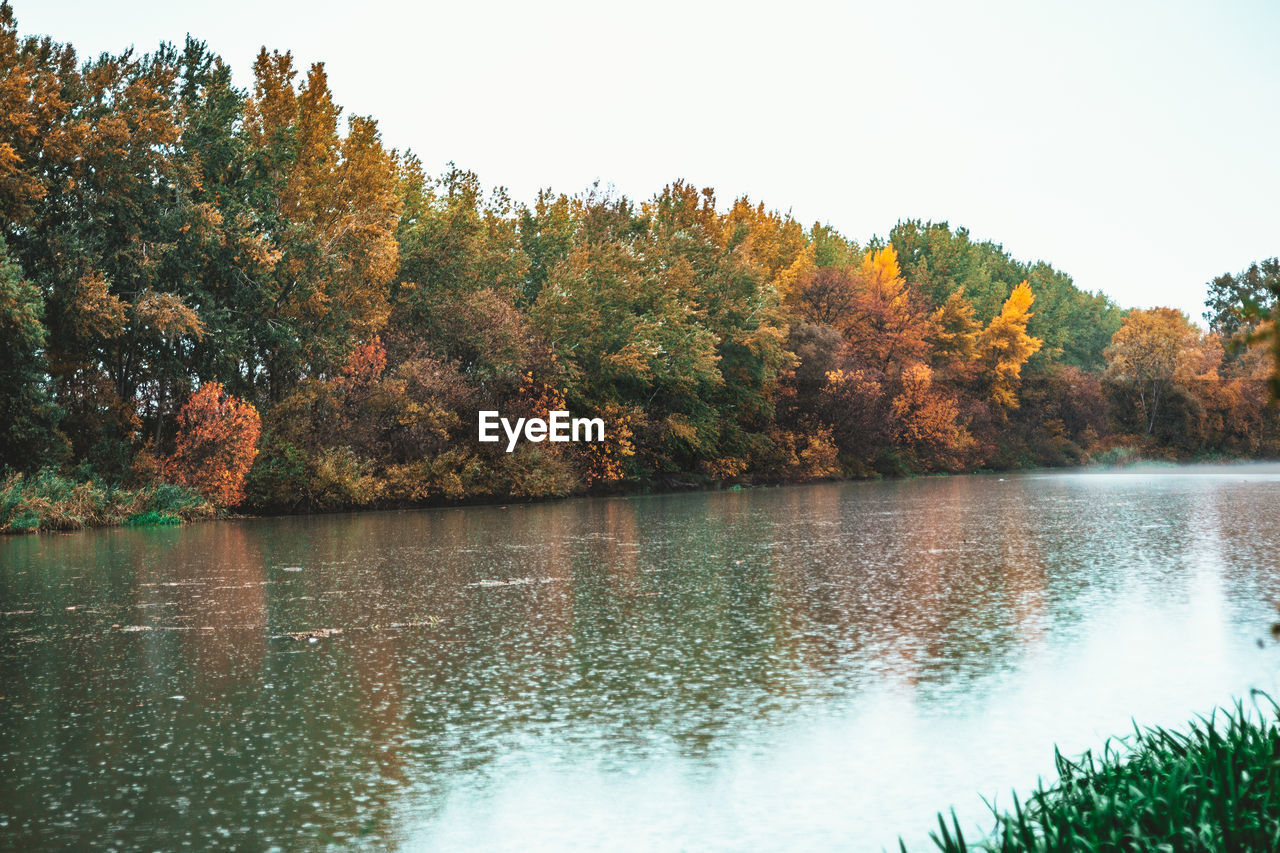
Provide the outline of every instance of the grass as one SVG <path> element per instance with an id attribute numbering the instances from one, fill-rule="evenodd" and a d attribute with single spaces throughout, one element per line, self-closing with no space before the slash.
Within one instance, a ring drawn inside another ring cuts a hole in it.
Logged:
<path id="1" fill-rule="evenodd" d="M 197 493 L 176 485 L 160 483 L 133 489 L 120 488 L 94 480 L 76 480 L 50 470 L 43 470 L 33 475 L 14 474 L 0 483 L 0 533 L 18 533 L 77 530 L 88 527 L 127 524 L 138 526 L 175 523 L 214 515 L 213 507 Z"/>
<path id="2" fill-rule="evenodd" d="M 184 521 L 179 516 L 168 513 L 164 513 L 153 510 L 148 510 L 132 516 L 125 521 L 126 526 L 136 527 L 178 525 Z"/>
<path id="3" fill-rule="evenodd" d="M 1238 701 L 1234 708 L 1196 719 L 1185 733 L 1162 728 L 1136 729 L 1132 736 L 1107 742 L 1099 756 L 1089 753 L 1074 761 L 1055 753 L 1059 780 L 1048 789 L 1042 785 L 1026 800 L 1014 799 L 1014 812 L 994 812 L 994 831 L 976 843 L 969 844 L 953 811 L 949 821 L 939 814 L 937 831 L 930 834 L 939 849 L 948 853 L 967 851 L 1218 851 L 1280 850 L 1280 729 L 1274 704 L 1271 713 L 1249 713 Z"/>

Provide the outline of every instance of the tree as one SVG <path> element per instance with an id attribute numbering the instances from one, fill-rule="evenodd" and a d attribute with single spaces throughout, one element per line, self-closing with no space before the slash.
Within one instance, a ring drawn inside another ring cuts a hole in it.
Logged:
<path id="1" fill-rule="evenodd" d="M 1237 356 L 1254 346 L 1266 349 L 1270 356 L 1272 367 L 1268 380 L 1271 402 L 1280 401 L 1280 334 L 1276 333 L 1280 325 L 1280 257 L 1251 264 L 1247 270 L 1235 275 L 1222 275 L 1210 282 L 1204 317 L 1208 322 L 1211 330 L 1227 340 L 1229 354 Z"/>
<path id="2" fill-rule="evenodd" d="M 597 412 L 609 405 L 639 405 L 658 415 L 661 428 L 635 438 L 649 455 L 648 462 L 666 467 L 676 457 L 685 463 L 714 443 L 716 424 L 712 402 L 716 388 L 725 381 L 719 369 L 718 339 L 679 296 L 678 289 L 659 276 L 646 258 L 613 243 L 592 244 L 577 247 L 555 270 L 531 311 L 531 319 L 549 342 L 566 371 L 566 395 L 575 408 Z"/>
<path id="3" fill-rule="evenodd" d="M 821 267 L 811 271 L 801 277 L 790 291 L 789 302 L 794 311 L 807 323 L 839 328 L 849 323 L 856 309 L 858 294 L 858 285 L 855 268 L 833 267 Z"/>
<path id="4" fill-rule="evenodd" d="M 932 354 L 935 361 L 962 370 L 976 358 L 979 334 L 983 327 L 975 319 L 975 309 L 965 297 L 963 286 L 952 293 L 940 307 L 931 315 L 932 331 Z"/>
<path id="5" fill-rule="evenodd" d="M 957 456 L 967 438 L 957 422 L 959 412 L 954 400 L 940 391 L 933 382 L 932 371 L 923 363 L 915 363 L 902 370 L 900 381 L 901 389 L 890 404 L 894 442 L 912 451 L 928 468 L 949 468 L 957 464 Z"/>
<path id="6" fill-rule="evenodd" d="M 978 349 L 990 401 L 1005 409 L 1017 408 L 1021 369 L 1028 359 L 1041 348 L 1043 341 L 1026 333 L 1031 315 L 1030 308 L 1035 298 L 1028 283 L 1024 281 L 1016 287 L 1005 302 L 1000 312 L 982 332 L 978 339 Z"/>
<path id="7" fill-rule="evenodd" d="M 1280 303 L 1280 258 L 1273 258 L 1253 263 L 1246 269 L 1236 274 L 1223 274 L 1209 282 L 1204 317 L 1211 331 L 1230 339 L 1246 332 Z"/>
<path id="8" fill-rule="evenodd" d="M 259 273 L 255 288 L 244 295 L 257 303 L 244 307 L 258 318 L 251 338 L 272 398 L 277 400 L 303 376 L 334 371 L 342 365 L 352 340 L 372 337 L 383 329 L 388 319 L 390 290 L 399 268 L 397 229 L 403 204 L 401 167 L 397 156 L 383 148 L 376 122 L 366 117 L 351 117 L 345 137 L 338 133 L 339 106 L 333 101 L 322 62 L 312 65 L 302 86 L 295 92 L 291 54 L 268 55 L 263 51 L 256 62 L 254 95 L 245 106 L 245 130 L 250 143 L 250 157 L 259 179 L 268 185 L 273 209 L 262 218 L 269 224 L 271 244 L 278 257 Z"/>
<path id="9" fill-rule="evenodd" d="M 1139 412 L 1146 435 L 1151 435 L 1155 429 L 1161 404 L 1173 383 L 1186 381 L 1194 375 L 1200 340 L 1200 332 L 1181 311 L 1170 308 L 1155 308 L 1148 310 L 1133 310 L 1128 313 L 1106 352 L 1108 378 L 1131 387 L 1137 395 Z"/>
<path id="10" fill-rule="evenodd" d="M 0 444 L 0 469 L 33 469 L 43 463 L 50 450 L 57 413 L 47 392 L 43 352 L 47 335 L 42 321 L 44 308 L 43 296 L 37 288 L 24 279 L 18 266 L 7 257 L 4 240 L 0 237 L 0 421 L 6 425 Z"/>
<path id="11" fill-rule="evenodd" d="M 193 488 L 218 507 L 234 506 L 243 500 L 245 478 L 254 462 L 262 426 L 257 412 L 252 405 L 226 394 L 219 383 L 211 382 L 202 386 L 184 405 L 177 416 L 178 433 L 176 450 L 162 464 L 164 475 L 175 483 Z"/>
<path id="12" fill-rule="evenodd" d="M 901 274 L 894 247 L 890 245 L 882 249 L 866 251 L 856 275 L 856 295 L 850 315 L 836 326 L 845 333 L 847 349 L 860 366 L 883 372 L 920 360 L 927 353 L 930 325 L 924 304 Z"/>
<path id="13" fill-rule="evenodd" d="M 906 279 L 935 307 L 941 307 L 954 292 L 963 287 L 979 322 L 991 322 L 1018 282 L 1027 281 L 1037 295 L 1038 309 L 1029 324 L 1028 333 L 1044 342 L 1036 360 L 1043 364 L 1051 360 L 1093 370 L 1103 366 L 1102 352 L 1120 323 L 1121 310 L 1104 295 L 1078 290 L 1070 276 L 1044 262 L 1026 263 L 1015 260 L 998 243 L 973 240 L 965 228 L 952 229 L 947 223 L 901 221 L 890 233 L 890 242 L 897 249 Z"/>

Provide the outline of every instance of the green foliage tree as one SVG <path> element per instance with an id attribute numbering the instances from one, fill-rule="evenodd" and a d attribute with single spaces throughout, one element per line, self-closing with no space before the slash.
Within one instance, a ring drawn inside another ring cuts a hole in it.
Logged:
<path id="1" fill-rule="evenodd" d="M 51 455 L 55 445 L 54 429 L 58 414 L 47 391 L 43 353 L 47 335 L 43 321 L 44 308 L 42 295 L 36 287 L 24 279 L 18 266 L 7 257 L 4 242 L 0 238 L 0 422 L 6 424 L 0 444 L 0 470 L 34 470 Z"/>

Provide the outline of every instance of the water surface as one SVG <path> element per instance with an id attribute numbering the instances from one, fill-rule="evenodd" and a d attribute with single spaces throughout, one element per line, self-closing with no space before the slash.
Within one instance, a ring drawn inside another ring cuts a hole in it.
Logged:
<path id="1" fill-rule="evenodd" d="M 924 850 L 936 811 L 953 806 L 973 825 L 985 814 L 979 794 L 1000 799 L 1052 772 L 1054 742 L 1075 753 L 1141 723 L 1176 724 L 1256 687 L 1276 692 L 1280 656 L 1259 646 L 1280 601 L 1280 465 L 940 478 L 480 508 L 216 522 L 171 529 L 105 531 L 0 540 L 0 847 L 297 850 L 350 844 L 403 849 L 878 850 L 904 838 Z M 289 635 L 338 630 L 314 641 Z"/>

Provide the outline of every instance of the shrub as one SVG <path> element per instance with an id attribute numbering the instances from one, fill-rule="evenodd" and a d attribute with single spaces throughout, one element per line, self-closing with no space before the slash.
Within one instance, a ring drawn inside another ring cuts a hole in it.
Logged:
<path id="1" fill-rule="evenodd" d="M 135 489 L 116 488 L 93 479 L 77 480 L 45 468 L 33 475 L 14 474 L 0 484 L 0 532 L 9 533 L 81 529 L 86 527 L 127 523 L 172 523 L 213 515 L 213 507 L 203 497 L 189 489 L 171 484 L 158 484 Z M 173 520 L 159 522 L 160 516 Z"/>
<path id="2" fill-rule="evenodd" d="M 327 509 L 367 506 L 377 501 L 381 495 L 383 483 L 374 475 L 374 462 L 362 458 L 346 447 L 326 449 L 315 462 L 309 485 L 311 503 L 317 507 Z"/>
<path id="3" fill-rule="evenodd" d="M 243 500 L 245 478 L 253 464 L 261 431 L 260 418 L 253 406 L 225 393 L 219 383 L 211 382 L 204 385 L 184 404 L 177 417 L 178 429 L 177 450 L 163 462 L 165 476 L 176 483 L 193 488 L 218 507 L 234 506 Z"/>
<path id="4" fill-rule="evenodd" d="M 546 451 L 541 446 L 520 445 L 513 453 L 502 455 L 492 472 L 493 482 L 491 493 L 498 495 L 507 495 L 517 498 L 531 498 L 569 495 L 578 483 L 569 461 L 562 454 Z"/>

